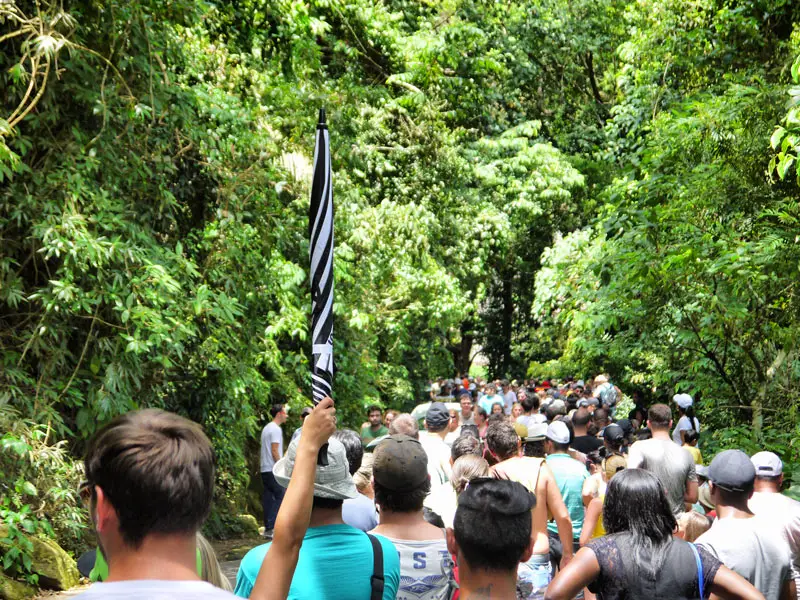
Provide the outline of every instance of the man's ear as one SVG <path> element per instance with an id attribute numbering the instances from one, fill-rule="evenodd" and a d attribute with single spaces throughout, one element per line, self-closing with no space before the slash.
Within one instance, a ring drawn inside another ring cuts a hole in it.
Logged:
<path id="1" fill-rule="evenodd" d="M 457 559 L 459 551 L 459 548 L 455 536 L 453 528 L 446 528 L 446 540 L 447 544 L 448 552 Z"/>
<path id="2" fill-rule="evenodd" d="M 529 542 L 523 553 L 521 557 L 520 562 L 527 562 L 531 557 L 533 553 L 535 540 L 535 534 L 532 532 Z"/>
<path id="3" fill-rule="evenodd" d="M 95 491 L 94 512 L 93 516 L 95 528 L 98 533 L 104 533 L 112 529 L 119 529 L 119 524 L 118 517 L 115 509 L 104 492 L 99 486 L 95 486 Z"/>

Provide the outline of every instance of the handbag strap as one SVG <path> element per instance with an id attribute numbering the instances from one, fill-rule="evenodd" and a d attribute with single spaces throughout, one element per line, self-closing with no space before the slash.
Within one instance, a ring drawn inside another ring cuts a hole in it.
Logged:
<path id="1" fill-rule="evenodd" d="M 371 534 L 367 533 L 369 539 L 372 546 L 373 554 L 373 571 L 370 582 L 371 584 L 371 593 L 370 600 L 382 600 L 384 588 L 385 585 L 382 547 L 378 539 Z"/>
<path id="2" fill-rule="evenodd" d="M 695 558 L 697 568 L 698 580 L 698 584 L 700 596 L 699 596 L 701 600 L 705 599 L 704 588 L 704 575 L 702 565 L 702 561 L 699 552 L 697 548 L 694 543 L 689 543 Z"/>

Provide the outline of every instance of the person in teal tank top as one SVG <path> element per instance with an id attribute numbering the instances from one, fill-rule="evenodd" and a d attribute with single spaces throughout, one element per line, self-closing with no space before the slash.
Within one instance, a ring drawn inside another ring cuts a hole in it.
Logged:
<path id="1" fill-rule="evenodd" d="M 566 424 L 560 421 L 555 421 L 548 426 L 546 437 L 545 450 L 547 455 L 546 461 L 552 472 L 570 516 L 573 528 L 573 535 L 576 540 L 580 537 L 584 518 L 584 507 L 582 495 L 583 485 L 589 474 L 585 466 L 580 462 L 572 458 L 568 453 L 570 438 L 570 433 Z M 555 523 L 548 523 L 548 531 L 557 536 L 557 529 Z"/>

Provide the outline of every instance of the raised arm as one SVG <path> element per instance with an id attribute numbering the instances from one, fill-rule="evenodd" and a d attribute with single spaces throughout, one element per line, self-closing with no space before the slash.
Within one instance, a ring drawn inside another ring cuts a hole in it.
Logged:
<path id="1" fill-rule="evenodd" d="M 296 460 L 289 485 L 276 518 L 272 543 L 260 570 L 250 597 L 254 600 L 283 600 L 287 598 L 299 555 L 300 548 L 309 524 L 313 501 L 313 495 L 317 458 L 320 449 L 336 429 L 335 410 L 332 398 L 324 398 L 305 419 L 297 450 Z"/>

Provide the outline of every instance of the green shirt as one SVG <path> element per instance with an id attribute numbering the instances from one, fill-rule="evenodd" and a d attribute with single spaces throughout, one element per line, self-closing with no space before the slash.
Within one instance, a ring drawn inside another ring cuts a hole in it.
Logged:
<path id="1" fill-rule="evenodd" d="M 383 436 L 388 435 L 388 428 L 382 425 L 381 425 L 377 431 L 373 430 L 370 425 L 366 425 L 362 427 L 360 435 L 361 439 L 363 445 L 366 446 L 375 439 Z"/>
<path id="2" fill-rule="evenodd" d="M 583 482 L 589 477 L 587 469 L 582 463 L 574 459 L 567 454 L 559 453 L 546 456 L 546 461 L 554 476 L 571 519 L 573 530 L 573 536 L 576 540 L 581 534 L 584 517 L 584 509 L 582 497 Z M 555 522 L 550 522 L 547 529 L 554 533 L 558 532 Z"/>

